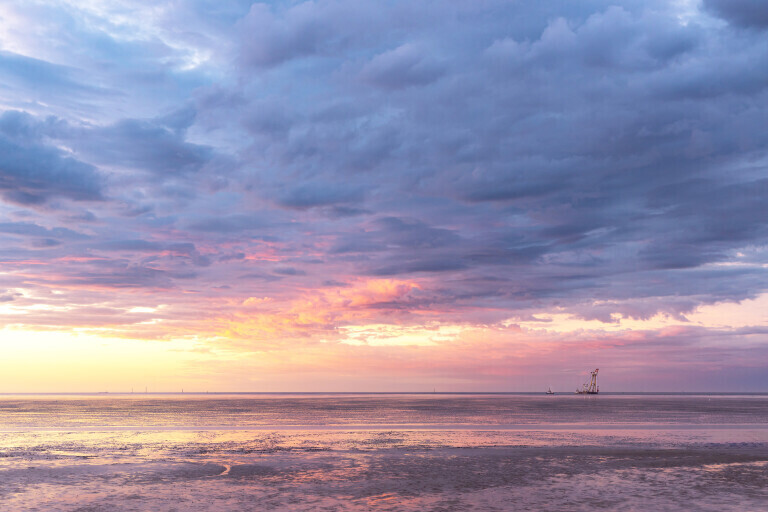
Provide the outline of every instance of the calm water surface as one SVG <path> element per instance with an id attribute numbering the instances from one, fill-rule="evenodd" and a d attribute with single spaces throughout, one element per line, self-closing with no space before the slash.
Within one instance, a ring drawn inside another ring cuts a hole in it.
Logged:
<path id="1" fill-rule="evenodd" d="M 673 396 L 373 395 L 112 395 L 0 396 L 0 510 L 329 510 L 768 510 L 768 396 Z"/>

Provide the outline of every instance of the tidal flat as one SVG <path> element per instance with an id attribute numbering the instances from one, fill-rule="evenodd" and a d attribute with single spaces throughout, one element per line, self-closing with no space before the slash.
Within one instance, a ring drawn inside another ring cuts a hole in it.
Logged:
<path id="1" fill-rule="evenodd" d="M 0 396 L 0 508 L 5 511 L 90 511 L 319 510 L 330 511 L 563 510 L 764 510 L 768 508 L 768 396 L 652 395 L 584 396 L 395 394 L 391 395 L 109 395 Z"/>

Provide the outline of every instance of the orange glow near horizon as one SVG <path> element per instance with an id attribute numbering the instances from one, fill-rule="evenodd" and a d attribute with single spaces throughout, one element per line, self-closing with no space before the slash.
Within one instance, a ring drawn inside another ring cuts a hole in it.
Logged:
<path id="1" fill-rule="evenodd" d="M 674 344 L 661 352 L 653 343 L 662 339 L 690 339 L 685 346 L 707 347 L 707 340 L 695 340 L 695 329 L 711 327 L 731 330 L 764 324 L 768 294 L 740 304 L 726 303 L 704 307 L 688 316 L 688 323 L 662 316 L 644 320 L 622 319 L 615 324 L 581 320 L 560 312 L 539 312 L 534 316 L 542 321 L 509 321 L 494 325 L 435 321 L 411 314 L 397 320 L 399 312 L 378 309 L 424 289 L 421 282 L 388 279 L 357 280 L 350 286 L 305 292 L 301 298 L 286 303 L 267 297 L 252 297 L 242 300 L 237 313 L 222 317 L 214 309 L 206 315 L 182 313 L 170 303 L 155 307 L 133 306 L 123 311 L 138 323 L 89 326 L 85 316 L 80 324 L 66 329 L 32 330 L 24 325 L 25 316 L 43 313 L 66 313 L 68 308 L 41 304 L 23 307 L 10 303 L 0 305 L 18 323 L 1 331 L 4 354 L 0 367 L 0 387 L 4 392 L 97 391 L 128 391 L 146 386 L 157 391 L 193 390 L 238 391 L 300 390 L 311 382 L 324 382 L 323 390 L 336 391 L 359 385 L 359 371 L 374 376 L 401 375 L 403 386 L 415 386 L 419 381 L 436 382 L 458 389 L 469 375 L 484 375 L 481 384 L 496 390 L 507 379 L 514 379 L 555 363 L 582 367 L 600 353 L 600 362 L 633 369 L 639 365 L 622 360 L 628 355 L 646 362 L 658 359 L 657 353 L 675 353 Z"/>

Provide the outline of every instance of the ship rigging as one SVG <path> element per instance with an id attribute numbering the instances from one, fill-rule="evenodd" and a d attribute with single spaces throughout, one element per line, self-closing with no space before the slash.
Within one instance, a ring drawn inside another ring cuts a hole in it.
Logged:
<path id="1" fill-rule="evenodd" d="M 576 389 L 576 394 L 599 394 L 599 388 L 597 385 L 597 377 L 599 369 L 595 369 L 594 371 L 590 373 L 591 377 L 591 380 L 584 383 L 581 389 Z"/>

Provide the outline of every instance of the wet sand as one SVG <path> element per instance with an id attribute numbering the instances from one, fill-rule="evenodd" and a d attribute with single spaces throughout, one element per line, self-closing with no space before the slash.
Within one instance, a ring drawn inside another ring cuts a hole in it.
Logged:
<path id="1" fill-rule="evenodd" d="M 115 422 L 115 402 L 88 403 L 89 421 L 74 421 L 83 408 L 75 405 L 69 416 L 54 408 L 56 422 L 24 427 L 19 416 L 0 425 L 0 505 L 3 510 L 154 510 L 161 511 L 246 510 L 436 510 L 627 510 L 768 510 L 768 424 L 762 422 L 766 398 L 745 402 L 754 406 L 751 414 L 733 415 L 728 423 L 722 413 L 739 404 L 731 399 L 702 400 L 697 404 L 681 404 L 682 416 L 696 422 L 620 422 L 638 417 L 633 411 L 607 424 L 588 421 L 592 412 L 573 413 L 579 402 L 564 403 L 563 411 L 551 414 L 551 403 L 525 398 L 508 399 L 529 412 L 524 423 L 508 423 L 507 404 L 490 401 L 497 413 L 487 412 L 483 423 L 444 422 L 446 414 L 467 409 L 458 419 L 477 416 L 478 403 L 460 396 L 449 403 L 428 402 L 437 409 L 428 416 L 441 423 L 357 423 L 358 414 L 327 415 L 337 424 L 324 425 L 306 419 L 319 409 L 344 410 L 346 401 L 290 405 L 292 426 L 273 428 L 274 415 L 260 414 L 262 425 L 231 425 L 233 429 L 188 425 L 185 414 L 160 415 L 152 428 L 132 428 L 129 416 Z M 372 418 L 408 419 L 425 404 L 420 399 L 396 400 L 392 404 L 377 402 Z M 600 407 L 625 409 L 628 402 L 646 409 L 646 417 L 658 419 L 674 409 L 674 401 L 634 400 L 617 404 L 606 401 Z M 229 418 L 261 409 L 269 412 L 276 403 L 216 404 L 216 409 Z M 5 404 L 25 417 L 47 414 L 41 404 Z M 189 404 L 190 410 L 211 410 L 212 403 Z M 123 413 L 137 405 L 122 403 Z M 530 422 L 538 416 L 543 423 Z"/>

